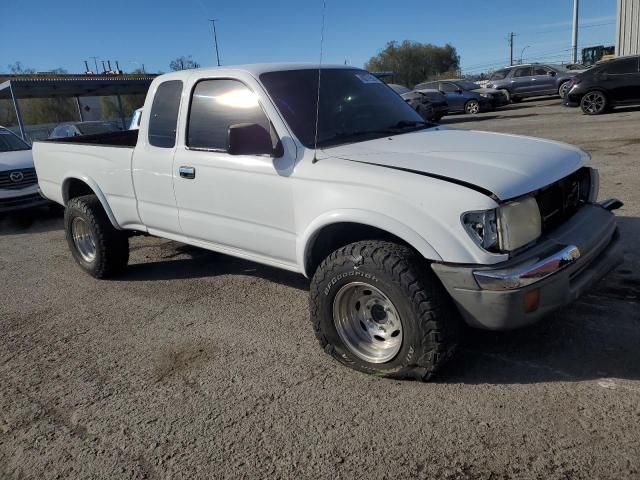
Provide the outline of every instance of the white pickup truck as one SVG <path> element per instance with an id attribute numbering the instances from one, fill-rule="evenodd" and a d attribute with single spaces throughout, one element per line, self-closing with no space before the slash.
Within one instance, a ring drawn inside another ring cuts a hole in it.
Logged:
<path id="1" fill-rule="evenodd" d="M 495 330 L 525 326 L 573 300 L 622 261 L 615 216 L 610 212 L 622 204 L 614 199 L 597 203 L 598 176 L 584 151 L 558 142 L 510 135 L 457 130 L 426 123 L 396 93 L 367 72 L 355 68 L 291 64 L 243 66 L 182 71 L 155 78 L 148 93 L 139 130 L 34 143 L 33 153 L 42 195 L 66 206 L 65 226 L 69 247 L 79 266 L 98 279 L 124 272 L 128 259 L 128 239 L 132 232 L 154 235 L 300 273 L 310 278 L 310 314 L 313 328 L 322 348 L 341 362 L 362 371 L 388 377 L 428 379 L 453 352 L 467 325 Z"/>

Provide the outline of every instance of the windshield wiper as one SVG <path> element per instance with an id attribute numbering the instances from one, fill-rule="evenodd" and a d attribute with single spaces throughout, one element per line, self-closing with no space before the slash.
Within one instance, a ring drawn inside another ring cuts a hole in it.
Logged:
<path id="1" fill-rule="evenodd" d="M 419 129 L 432 126 L 433 124 L 423 121 L 410 121 L 402 120 L 393 125 L 383 129 L 373 130 L 367 130 L 347 132 L 339 132 L 332 136 L 319 140 L 317 145 L 323 145 L 327 143 L 332 143 L 368 135 L 394 135 L 400 133 L 404 130 L 410 128 L 414 129 Z"/>

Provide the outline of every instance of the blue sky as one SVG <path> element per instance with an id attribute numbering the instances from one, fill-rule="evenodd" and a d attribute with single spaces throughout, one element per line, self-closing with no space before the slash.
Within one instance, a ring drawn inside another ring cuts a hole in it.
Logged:
<path id="1" fill-rule="evenodd" d="M 122 69 L 129 70 L 144 62 L 147 71 L 167 71 L 170 60 L 181 55 L 190 55 L 205 67 L 216 63 L 209 18 L 218 18 L 217 28 L 223 64 L 283 61 L 318 61 L 322 4 L 322 0 L 180 0 L 109 0 L 68 0 L 61 2 L 46 0 L 0 0 L 0 72 L 7 71 L 7 65 L 17 61 L 41 71 L 59 67 L 78 73 L 84 68 L 82 62 L 93 56 L 119 61 Z M 327 0 L 324 58 L 327 62 L 361 66 L 390 40 L 410 40 L 440 44 L 451 42 L 461 55 L 463 71 L 473 73 L 504 65 L 508 60 L 507 33 L 516 32 L 514 55 L 518 59 L 523 48 L 525 61 L 557 61 L 569 58 L 573 0 L 430 0 L 397 2 L 373 0 L 365 1 Z M 581 0 L 581 46 L 614 42 L 616 0 Z"/>

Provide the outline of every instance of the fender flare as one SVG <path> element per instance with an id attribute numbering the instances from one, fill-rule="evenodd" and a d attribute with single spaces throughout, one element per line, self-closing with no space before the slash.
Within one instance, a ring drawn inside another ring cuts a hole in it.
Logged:
<path id="1" fill-rule="evenodd" d="M 306 269 L 306 260 L 317 236 L 324 227 L 339 223 L 355 223 L 377 228 L 387 232 L 403 240 L 415 249 L 426 259 L 436 261 L 442 261 L 441 257 L 429 242 L 407 225 L 383 214 L 361 209 L 340 209 L 325 213 L 314 219 L 305 229 L 302 235 L 298 237 L 297 248 L 297 262 L 304 274 L 308 276 Z"/>
<path id="2" fill-rule="evenodd" d="M 114 227 L 119 230 L 122 229 L 118 223 L 112 211 L 104 194 L 96 182 L 91 178 L 79 173 L 72 172 L 65 175 L 62 184 L 62 196 L 65 207 L 69 201 L 68 194 L 68 186 L 71 180 L 77 180 L 86 184 L 98 198 L 107 216 Z"/>

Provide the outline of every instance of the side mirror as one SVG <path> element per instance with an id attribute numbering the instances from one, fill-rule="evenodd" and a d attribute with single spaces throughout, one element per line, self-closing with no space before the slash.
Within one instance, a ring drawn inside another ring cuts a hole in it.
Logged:
<path id="1" fill-rule="evenodd" d="M 554 77 L 558 74 L 554 71 L 549 71 L 548 74 L 549 76 Z"/>
<path id="2" fill-rule="evenodd" d="M 236 124 L 229 126 L 228 133 L 228 153 L 232 155 L 269 155 L 273 156 L 275 153 L 270 133 L 265 128 L 260 125 L 252 123 L 244 123 L 242 124 Z"/>
<path id="3" fill-rule="evenodd" d="M 457 89 L 459 90 L 456 90 L 458 94 L 462 94 L 463 93 L 462 89 Z"/>

